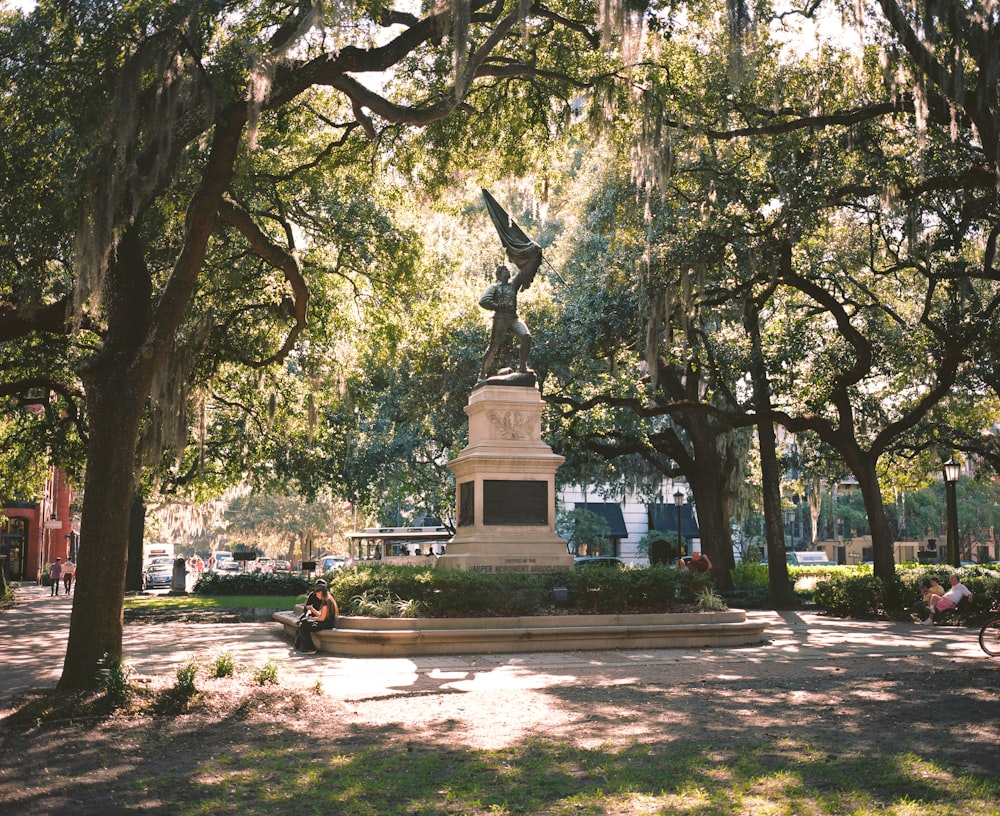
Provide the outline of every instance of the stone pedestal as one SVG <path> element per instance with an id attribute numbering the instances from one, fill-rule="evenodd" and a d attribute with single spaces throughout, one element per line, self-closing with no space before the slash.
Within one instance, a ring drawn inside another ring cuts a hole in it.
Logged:
<path id="1" fill-rule="evenodd" d="M 438 561 L 438 567 L 488 572 L 539 572 L 572 567 L 574 558 L 568 554 L 566 544 L 555 532 L 555 471 L 564 460 L 541 440 L 541 414 L 544 404 L 535 387 L 485 384 L 473 392 L 465 409 L 469 419 L 469 444 L 448 466 L 455 474 L 457 486 L 457 532 Z"/>

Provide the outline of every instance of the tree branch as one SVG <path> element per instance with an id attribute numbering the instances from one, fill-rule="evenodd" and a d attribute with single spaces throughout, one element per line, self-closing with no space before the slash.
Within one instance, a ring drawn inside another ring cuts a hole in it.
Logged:
<path id="1" fill-rule="evenodd" d="M 246 238 L 254 252 L 261 258 L 282 271 L 292 290 L 292 315 L 295 321 L 288 333 L 282 345 L 274 354 L 262 360 L 248 363 L 251 367 L 261 367 L 285 359 L 306 325 L 309 291 L 301 272 L 301 267 L 297 256 L 272 242 L 253 220 L 250 214 L 230 200 L 223 199 L 220 203 L 218 212 L 220 221 L 236 229 Z"/>

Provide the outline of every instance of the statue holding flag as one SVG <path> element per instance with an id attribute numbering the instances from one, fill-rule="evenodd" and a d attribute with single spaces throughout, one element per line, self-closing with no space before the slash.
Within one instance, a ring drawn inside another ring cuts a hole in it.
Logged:
<path id="1" fill-rule="evenodd" d="M 484 188 L 483 194 L 487 209 L 503 243 L 509 260 L 519 269 L 512 277 L 509 269 L 503 263 L 496 268 L 496 282 L 488 288 L 480 300 L 480 306 L 494 312 L 492 331 L 490 341 L 482 362 L 480 382 L 486 381 L 489 369 L 506 334 L 512 331 L 520 340 L 518 373 L 503 377 L 506 384 L 534 385 L 534 374 L 527 367 L 531 344 L 531 335 L 526 325 L 517 315 L 517 296 L 519 292 L 528 288 L 533 280 L 542 260 L 542 251 L 540 246 L 529 239 L 520 228 Z"/>

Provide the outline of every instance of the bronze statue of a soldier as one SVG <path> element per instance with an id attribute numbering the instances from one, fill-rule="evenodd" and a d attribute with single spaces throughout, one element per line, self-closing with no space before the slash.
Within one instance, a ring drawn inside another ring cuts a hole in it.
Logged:
<path id="1" fill-rule="evenodd" d="M 529 239 L 520 228 L 498 204 L 487 191 L 483 190 L 483 195 L 490 215 L 506 250 L 507 257 L 516 265 L 518 270 L 512 277 L 509 269 L 503 263 L 496 268 L 496 282 L 489 287 L 480 300 L 480 306 L 494 312 L 492 332 L 488 347 L 483 358 L 480 375 L 480 383 L 487 379 L 489 369 L 502 342 L 508 331 L 512 332 L 520 339 L 518 375 L 530 375 L 527 365 L 531 347 L 531 334 L 526 325 L 517 315 L 517 297 L 519 292 L 528 288 L 533 280 L 542 260 L 542 251 L 540 246 Z"/>
<path id="2" fill-rule="evenodd" d="M 479 301 L 480 307 L 494 311 L 491 338 L 483 359 L 480 379 L 486 380 L 489 369 L 502 342 L 508 331 L 513 332 L 519 339 L 519 372 L 528 373 L 527 363 L 531 347 L 531 335 L 529 329 L 517 314 L 517 296 L 520 288 L 521 272 L 512 277 L 508 268 L 502 264 L 496 267 L 496 282 L 488 288 Z"/>

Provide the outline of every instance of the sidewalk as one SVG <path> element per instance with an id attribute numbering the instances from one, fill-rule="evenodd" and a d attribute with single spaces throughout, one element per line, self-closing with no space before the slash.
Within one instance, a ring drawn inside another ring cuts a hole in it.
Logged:
<path id="1" fill-rule="evenodd" d="M 928 660 L 980 667 L 991 664 L 978 645 L 976 629 L 828 618 L 812 612 L 749 611 L 748 618 L 767 620 L 766 642 L 754 646 L 690 649 L 585 651 L 399 658 L 341 658 L 325 654 L 306 656 L 294 652 L 279 623 L 198 624 L 179 622 L 126 624 L 123 644 L 124 660 L 137 674 L 170 675 L 193 658 L 207 666 L 220 652 L 227 651 L 239 666 L 253 669 L 273 660 L 282 681 L 309 686 L 322 685 L 327 693 L 348 701 L 430 690 L 539 688 L 571 682 L 610 684 L 651 680 L 658 682 L 689 682 L 762 676 L 800 676 L 810 672 L 927 670 Z M 11 697 L 26 691 L 54 686 L 60 677 L 67 643 L 72 596 L 51 597 L 48 587 L 25 586 L 17 590 L 17 606 L 0 613 L 0 710 Z"/>

